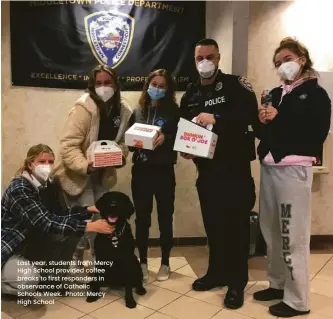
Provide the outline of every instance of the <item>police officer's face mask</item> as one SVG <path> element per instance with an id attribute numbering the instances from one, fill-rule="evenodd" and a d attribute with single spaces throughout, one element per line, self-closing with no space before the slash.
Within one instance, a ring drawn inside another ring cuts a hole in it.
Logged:
<path id="1" fill-rule="evenodd" d="M 205 59 L 204 59 L 197 64 L 197 68 L 199 73 L 202 78 L 207 79 L 211 78 L 214 74 L 216 69 L 214 64 L 212 61 Z"/>

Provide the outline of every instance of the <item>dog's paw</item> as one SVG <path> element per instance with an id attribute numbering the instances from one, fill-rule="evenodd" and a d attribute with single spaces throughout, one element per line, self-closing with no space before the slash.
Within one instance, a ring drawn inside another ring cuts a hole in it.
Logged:
<path id="1" fill-rule="evenodd" d="M 146 289 L 143 287 L 137 287 L 136 290 L 136 294 L 141 295 L 142 296 L 146 294 Z"/>
<path id="2" fill-rule="evenodd" d="M 126 308 L 127 307 L 131 309 L 135 308 L 137 304 L 135 300 L 133 299 L 125 299 L 126 304 Z"/>
<path id="3" fill-rule="evenodd" d="M 100 298 L 97 296 L 89 296 L 86 298 L 86 302 L 91 303 L 96 301 Z"/>

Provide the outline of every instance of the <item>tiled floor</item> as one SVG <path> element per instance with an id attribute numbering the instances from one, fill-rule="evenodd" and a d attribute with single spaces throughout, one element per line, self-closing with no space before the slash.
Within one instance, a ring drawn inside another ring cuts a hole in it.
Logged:
<path id="1" fill-rule="evenodd" d="M 101 299 L 94 303 L 86 303 L 83 297 L 60 298 L 56 300 L 54 305 L 32 306 L 25 307 L 12 302 L 2 301 L 2 313 L 1 318 L 6 319 L 14 318 L 25 319 L 35 319 L 39 318 L 52 319 L 72 319 L 76 318 L 89 319 L 139 319 L 143 318 L 156 319 L 245 319 L 253 318 L 264 319 L 275 318 L 270 316 L 267 307 L 273 303 L 254 301 L 252 297 L 254 292 L 268 286 L 266 274 L 266 260 L 263 256 L 249 259 L 249 268 L 250 281 L 246 289 L 245 303 L 242 308 L 232 312 L 222 307 L 222 302 L 227 289 L 217 289 L 207 292 L 196 292 L 190 289 L 194 279 L 205 274 L 207 263 L 207 247 L 175 247 L 172 252 L 171 267 L 173 272 L 169 280 L 164 282 L 159 282 L 155 280 L 161 260 L 159 250 L 154 248 L 150 250 L 149 266 L 150 278 L 146 284 L 147 294 L 143 296 L 134 295 L 139 305 L 134 309 L 126 309 L 123 298 L 123 291 L 109 290 L 104 299 Z M 333 251 L 315 251 L 311 256 L 311 314 L 301 318 L 309 319 L 324 319 L 333 318 Z"/>

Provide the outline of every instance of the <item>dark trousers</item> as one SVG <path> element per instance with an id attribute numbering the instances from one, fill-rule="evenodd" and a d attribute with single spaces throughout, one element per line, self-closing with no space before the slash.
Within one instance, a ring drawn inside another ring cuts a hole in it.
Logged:
<path id="1" fill-rule="evenodd" d="M 36 232 L 35 234 L 27 239 L 21 253 L 23 257 L 31 261 L 51 261 L 55 260 L 58 261 L 62 260 L 64 261 L 68 261 L 72 260 L 73 253 L 77 244 L 80 239 L 80 237 L 75 234 L 67 237 L 64 237 L 60 235 L 53 235 Z"/>
<path id="2" fill-rule="evenodd" d="M 32 236 L 28 238 L 25 244 L 20 253 L 24 258 L 30 261 L 45 261 L 47 265 L 49 261 L 71 261 L 76 247 L 80 237 L 75 234 L 67 237 L 64 237 L 60 235 L 53 235 L 36 232 Z M 56 269 L 68 268 L 68 266 L 48 266 L 48 265 L 43 268 L 53 269 L 51 274 L 55 276 L 56 274 Z M 62 271 L 60 277 L 60 282 L 64 281 L 62 278 L 68 275 Z"/>
<path id="3" fill-rule="evenodd" d="M 250 218 L 249 220 L 250 211 L 253 207 L 255 202 L 255 188 L 253 180 L 251 177 L 228 179 L 218 174 L 203 174 L 199 172 L 199 176 L 197 182 L 197 187 L 202 213 L 204 225 L 207 236 L 209 248 L 209 265 L 207 275 L 214 281 L 228 286 L 233 288 L 244 289 L 248 281 L 248 262 Z"/>
<path id="4" fill-rule="evenodd" d="M 153 197 L 155 196 L 157 206 L 159 230 L 160 230 L 160 243 L 162 251 L 162 256 L 168 257 L 173 244 L 173 220 L 175 193 L 175 177 L 174 164 L 166 165 L 134 164 L 132 168 L 132 193 L 136 214 L 136 240 L 140 255 L 140 261 L 147 256 L 149 232 L 151 224 L 151 215 L 153 208 Z"/>

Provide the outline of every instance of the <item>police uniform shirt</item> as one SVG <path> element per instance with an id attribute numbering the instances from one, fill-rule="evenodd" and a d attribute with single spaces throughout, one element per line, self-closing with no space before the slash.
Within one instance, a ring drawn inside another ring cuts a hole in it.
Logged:
<path id="1" fill-rule="evenodd" d="M 242 163 L 248 165 L 250 161 L 255 160 L 254 130 L 257 134 L 261 125 L 258 118 L 258 106 L 256 97 L 251 85 L 246 78 L 222 73 L 219 69 L 213 84 L 202 86 L 199 79 L 195 84 L 189 84 L 186 92 L 183 96 L 181 102 L 181 117 L 191 120 L 201 113 L 207 113 L 214 114 L 217 123 L 213 126 L 213 130 L 218 136 L 218 140 L 213 160 L 198 158 L 196 161 L 200 168 L 208 165 L 217 167 L 224 163 L 230 165 Z"/>

